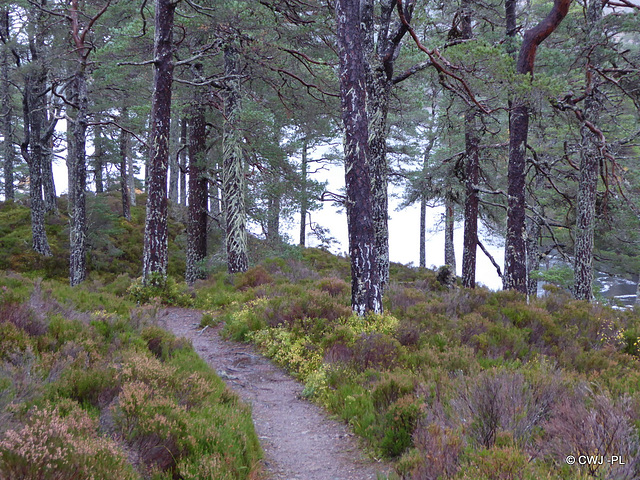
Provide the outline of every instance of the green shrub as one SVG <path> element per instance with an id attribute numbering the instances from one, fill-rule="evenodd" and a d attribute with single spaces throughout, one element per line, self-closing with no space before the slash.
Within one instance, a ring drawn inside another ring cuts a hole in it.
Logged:
<path id="1" fill-rule="evenodd" d="M 390 457 L 398 457 L 408 448 L 412 445 L 412 435 L 419 419 L 422 413 L 422 402 L 413 395 L 405 395 L 392 404 L 385 415 L 383 426 L 384 435 L 381 441 L 381 447 L 385 456 Z"/>
<path id="2" fill-rule="evenodd" d="M 146 283 L 140 278 L 133 282 L 127 291 L 133 300 L 140 304 L 148 303 L 153 300 L 156 299 L 162 303 L 168 305 L 187 307 L 193 305 L 193 298 L 187 291 L 186 285 L 180 285 L 171 277 L 166 277 L 158 273 L 152 273 Z"/>

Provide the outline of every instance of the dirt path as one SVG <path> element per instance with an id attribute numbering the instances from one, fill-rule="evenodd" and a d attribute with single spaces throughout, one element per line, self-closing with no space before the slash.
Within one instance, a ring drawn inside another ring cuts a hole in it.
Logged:
<path id="1" fill-rule="evenodd" d="M 195 349 L 244 401 L 252 405 L 254 424 L 265 454 L 264 466 L 270 480 L 376 480 L 378 471 L 387 471 L 386 465 L 363 458 L 356 441 L 345 425 L 329 419 L 322 409 L 300 398 L 303 386 L 256 352 L 251 345 L 225 341 L 218 335 L 221 327 L 209 328 L 202 333 L 196 328 L 201 318 L 200 312 L 185 309 L 172 308 L 167 309 L 162 319 L 164 326 L 175 334 L 190 339 Z"/>

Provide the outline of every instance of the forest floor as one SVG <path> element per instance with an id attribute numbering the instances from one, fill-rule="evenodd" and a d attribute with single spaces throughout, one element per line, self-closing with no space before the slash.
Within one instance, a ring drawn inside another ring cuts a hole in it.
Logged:
<path id="1" fill-rule="evenodd" d="M 220 335 L 221 325 L 204 330 L 197 328 L 202 315 L 199 311 L 180 308 L 167 308 L 161 316 L 161 325 L 177 335 L 191 340 L 195 350 L 244 401 L 252 406 L 253 421 L 265 455 L 263 462 L 266 476 L 269 480 L 375 480 L 379 472 L 383 479 L 390 468 L 386 465 L 366 458 L 353 435 L 344 424 L 329 418 L 324 410 L 300 397 L 303 386 L 257 352 L 252 345 L 223 340 Z"/>

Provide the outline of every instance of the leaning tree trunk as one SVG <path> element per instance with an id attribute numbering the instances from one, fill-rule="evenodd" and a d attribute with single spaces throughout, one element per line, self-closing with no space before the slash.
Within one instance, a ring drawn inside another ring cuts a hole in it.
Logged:
<path id="1" fill-rule="evenodd" d="M 574 295 L 576 299 L 591 301 L 593 297 L 593 259 L 595 216 L 595 212 L 599 166 L 601 160 L 600 141 L 597 134 L 587 125 L 597 125 L 602 107 L 602 101 L 597 82 L 598 77 L 593 70 L 598 66 L 597 56 L 602 39 L 599 29 L 603 6 L 602 1 L 590 0 L 587 9 L 586 27 L 589 38 L 589 44 L 593 49 L 591 60 L 587 66 L 587 94 L 583 116 L 583 124 L 581 128 L 580 156 L 580 173 L 578 190 L 574 253 Z"/>
<path id="2" fill-rule="evenodd" d="M 239 129 L 237 124 L 240 96 L 240 83 L 238 78 L 238 54 L 234 47 L 228 46 L 224 50 L 225 74 L 229 78 L 224 94 L 223 159 L 223 205 L 225 216 L 227 259 L 228 272 L 232 274 L 246 271 L 248 267 L 245 198 L 245 180 L 242 156 L 242 148 Z"/>
<path id="3" fill-rule="evenodd" d="M 344 131 L 346 202 L 349 238 L 349 251 L 351 259 L 352 293 L 352 310 L 360 316 L 368 312 L 382 313 L 382 290 L 376 265 L 375 234 L 372 216 L 371 180 L 368 162 L 369 148 L 368 120 L 366 105 L 366 91 L 362 32 L 360 28 L 360 0 L 338 0 L 336 4 L 337 34 L 340 65 L 339 70 L 342 112 Z"/>
<path id="4" fill-rule="evenodd" d="M 71 287 L 77 285 L 86 279 L 86 234 L 87 230 L 86 219 L 86 136 L 88 103 L 86 78 L 84 72 L 80 71 L 76 73 L 71 85 L 72 93 L 72 102 L 75 106 L 72 110 L 71 126 L 72 130 L 70 139 L 74 146 L 69 150 L 73 154 L 68 160 L 69 167 L 73 172 L 73 183 L 69 185 L 69 193 L 73 201 L 73 206 L 71 218 L 70 239 L 70 265 L 69 278 Z"/>
<path id="5" fill-rule="evenodd" d="M 188 284 L 193 284 L 197 279 L 206 278 L 202 263 L 207 253 L 207 237 L 208 189 L 206 151 L 206 125 L 203 102 L 197 100 L 193 106 L 189 121 L 190 130 L 189 141 L 189 190 L 186 265 L 185 278 Z"/>
<path id="6" fill-rule="evenodd" d="M 146 285 L 153 281 L 152 275 L 159 275 L 163 280 L 166 276 L 168 259 L 167 194 L 167 169 L 168 165 L 171 103 L 173 75 L 172 48 L 172 34 L 176 2 L 169 0 L 156 0 L 154 52 L 154 86 L 151 111 L 151 139 L 149 153 L 148 198 L 147 197 L 143 257 L 143 280 Z"/>
<path id="7" fill-rule="evenodd" d="M 510 125 L 508 176 L 508 193 L 507 228 L 505 247 L 505 271 L 503 277 L 503 288 L 516 290 L 526 294 L 527 290 L 526 241 L 525 185 L 526 181 L 525 168 L 525 157 L 530 111 L 530 99 L 524 96 L 514 98 L 511 114 Z M 567 14 L 572 0 L 554 0 L 554 5 L 547 17 L 534 27 L 526 31 L 516 64 L 517 72 L 524 81 L 528 81 L 526 75 L 532 76 L 537 48 L 559 25 Z"/>
<path id="8" fill-rule="evenodd" d="M 15 199 L 14 186 L 14 171 L 15 153 L 12 141 L 12 109 L 9 79 L 9 47 L 2 44 L 0 54 L 0 113 L 1 117 L 0 122 L 0 132 L 3 137 L 3 149 L 4 163 L 3 167 L 4 175 L 4 193 L 5 201 L 12 201 Z M 9 38 L 9 13 L 7 7 L 0 11 L 0 27 L 5 38 Z"/>

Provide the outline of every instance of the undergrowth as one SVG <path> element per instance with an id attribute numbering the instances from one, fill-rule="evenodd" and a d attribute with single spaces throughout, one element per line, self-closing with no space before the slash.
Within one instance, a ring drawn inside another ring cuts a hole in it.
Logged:
<path id="1" fill-rule="evenodd" d="M 266 258 L 243 274 L 223 274 L 217 255 L 208 261 L 209 278 L 187 288 L 180 279 L 184 269 L 179 223 L 169 228 L 173 236 L 169 277 L 143 285 L 139 280 L 142 208 L 133 210 L 138 221 L 128 222 L 113 216 L 115 203 L 108 195 L 91 200 L 96 222 L 106 235 L 92 239 L 89 280 L 77 289 L 57 280 L 66 276 L 66 222 L 50 218 L 46 227 L 55 257 L 46 260 L 30 252 L 24 239 L 29 233 L 25 206 L 2 204 L 0 211 L 0 269 L 26 272 L 0 274 L 0 478 L 87 478 L 88 468 L 94 478 L 252 478 L 260 452 L 247 410 L 201 362 L 187 342 L 176 339 L 155 325 L 163 304 L 191 306 L 204 310 L 201 328 L 224 322 L 224 334 L 235 340 L 250 341 L 306 385 L 302 393 L 350 425 L 375 455 L 393 460 L 397 478 L 421 480 L 635 479 L 640 477 L 640 313 L 634 310 L 622 311 L 574 300 L 563 289 L 552 286 L 544 297 L 528 301 L 517 293 L 442 286 L 434 272 L 393 264 L 384 299 L 385 314 L 359 318 L 350 313 L 349 261 L 318 249 L 288 248 L 280 258 Z M 605 459 L 592 465 L 566 464 L 568 455 Z M 257 250 L 260 255 L 269 256 L 270 249 Z"/>
<path id="2" fill-rule="evenodd" d="M 559 289 L 530 302 L 516 292 L 493 292 L 483 289 L 444 288 L 431 271 L 395 266 L 385 297 L 385 314 L 356 317 L 349 310 L 348 261 L 308 248 L 302 264 L 295 260 L 268 261 L 234 277 L 220 275 L 200 283 L 196 289 L 196 304 L 219 312 L 218 319 L 225 321 L 224 333 L 232 339 L 252 342 L 306 385 L 303 393 L 345 421 L 367 443 L 373 454 L 394 460 L 398 477 L 406 479 L 516 479 L 637 478 L 640 471 L 640 444 L 637 430 L 640 425 L 640 349 L 640 317 L 636 311 L 622 311 L 575 300 Z M 597 465 L 566 465 L 566 456 L 623 457 L 622 462 Z"/>
<path id="3" fill-rule="evenodd" d="M 89 284 L 73 289 L 56 281 L 33 281 L 16 274 L 0 275 L 0 458 L 0 478 L 31 479 L 201 479 L 208 478 L 236 480 L 254 478 L 259 469 L 260 447 L 252 425 L 250 412 L 193 350 L 189 342 L 175 337 L 157 325 L 160 313 L 156 306 L 141 306 Z"/>

